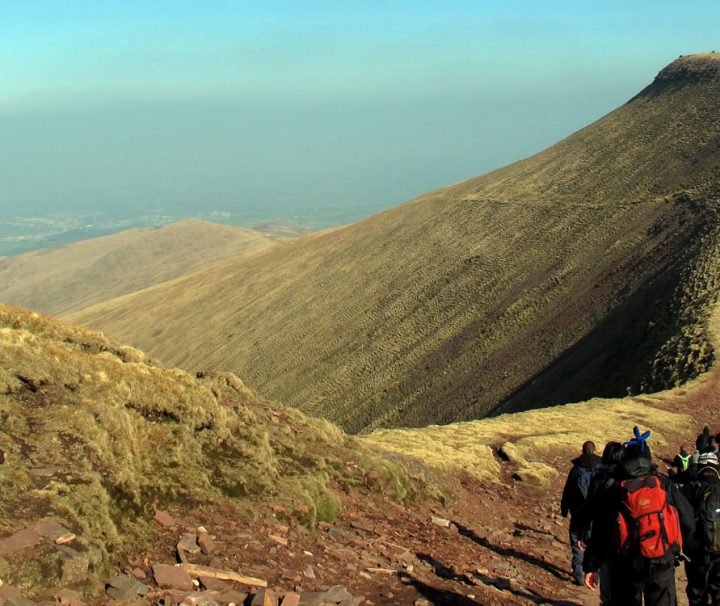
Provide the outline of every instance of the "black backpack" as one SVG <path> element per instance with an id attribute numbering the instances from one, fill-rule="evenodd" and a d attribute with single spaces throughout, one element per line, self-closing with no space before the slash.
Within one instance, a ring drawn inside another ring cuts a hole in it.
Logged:
<path id="1" fill-rule="evenodd" d="M 703 483 L 702 488 L 699 512 L 698 529 L 698 534 L 704 549 L 707 553 L 720 553 L 720 484 L 715 483 L 707 484 Z"/>

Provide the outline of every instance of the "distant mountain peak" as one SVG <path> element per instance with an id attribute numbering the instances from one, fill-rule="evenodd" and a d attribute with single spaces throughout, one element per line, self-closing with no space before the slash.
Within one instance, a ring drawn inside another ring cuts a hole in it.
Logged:
<path id="1" fill-rule="evenodd" d="M 712 52 L 682 56 L 677 59 L 661 70 L 655 79 L 654 83 L 661 84 L 711 80 L 717 78 L 720 73 L 720 53 L 716 53 Z"/>

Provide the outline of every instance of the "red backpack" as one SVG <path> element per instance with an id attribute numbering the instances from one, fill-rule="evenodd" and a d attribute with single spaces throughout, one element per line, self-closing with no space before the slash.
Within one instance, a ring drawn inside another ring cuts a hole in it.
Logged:
<path id="1" fill-rule="evenodd" d="M 669 561 L 682 551 L 682 537 L 678 512 L 672 505 L 667 503 L 667 494 L 658 477 L 653 475 L 623 480 L 619 485 L 622 493 L 620 511 L 618 516 L 617 541 L 619 552 L 625 555 L 634 555 L 657 561 Z"/>

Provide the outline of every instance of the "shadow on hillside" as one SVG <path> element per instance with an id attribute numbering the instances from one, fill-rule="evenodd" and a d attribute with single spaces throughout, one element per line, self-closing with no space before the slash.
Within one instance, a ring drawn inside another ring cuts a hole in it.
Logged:
<path id="1" fill-rule="evenodd" d="M 456 606 L 477 606 L 478 602 L 458 593 L 448 590 L 436 588 L 429 585 L 416 578 L 413 577 L 411 583 L 419 593 L 433 604 L 440 605 L 446 604 Z"/>
<path id="2" fill-rule="evenodd" d="M 563 581 L 569 581 L 570 577 L 567 572 L 548 562 L 529 554 L 518 551 L 514 549 L 492 544 L 488 539 L 479 536 L 472 530 L 455 521 L 459 534 L 468 538 L 479 545 L 504 557 L 509 557 L 521 560 L 527 563 L 543 569 L 557 578 Z"/>
<path id="3" fill-rule="evenodd" d="M 513 588 L 508 578 L 477 574 L 472 576 L 464 574 L 457 574 L 451 569 L 438 561 L 430 555 L 421 553 L 416 556 L 431 565 L 437 576 L 445 580 L 454 581 L 468 586 L 468 592 L 472 592 L 472 588 L 484 585 L 487 589 L 492 587 L 501 594 L 511 594 L 537 604 L 546 604 L 552 606 L 576 606 L 576 602 L 557 600 L 540 595 L 526 588 Z M 412 585 L 426 598 L 434 604 L 449 604 L 463 606 L 479 603 L 477 601 L 452 591 L 435 588 L 413 577 Z"/>
<path id="4" fill-rule="evenodd" d="M 527 532 L 531 532 L 539 534 L 545 535 L 554 540 L 556 539 L 555 535 L 549 531 L 536 528 L 517 522 L 514 525 L 517 530 Z"/>

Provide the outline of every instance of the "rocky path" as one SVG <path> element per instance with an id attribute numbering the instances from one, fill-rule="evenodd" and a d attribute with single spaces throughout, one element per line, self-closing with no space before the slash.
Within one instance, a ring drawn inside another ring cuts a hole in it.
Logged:
<path id="1" fill-rule="evenodd" d="M 230 505 L 182 511 L 156 512 L 152 522 L 155 534 L 151 550 L 129 554 L 109 579 L 102 602 L 144 604 L 288 606 L 339 605 L 347 606 L 457 604 L 583 605 L 600 603 L 597 595 L 570 583 L 567 521 L 559 516 L 559 495 L 570 460 L 566 452 L 549 461 L 561 471 L 561 477 L 545 490 L 513 480 L 510 468 L 502 483 L 485 483 L 468 476 L 458 478 L 453 488 L 457 499 L 443 508 L 420 503 L 408 508 L 384 501 L 380 495 L 361 488 L 345 494 L 340 518 L 308 530 L 281 506 L 272 503 L 246 511 Z M 63 578 L 67 578 L 68 590 L 57 595 L 55 601 L 68 606 L 82 605 L 82 597 L 71 589 L 86 576 L 92 555 L 74 551 L 74 536 L 56 521 L 46 520 L 0 541 L 0 553 L 20 556 L 42 543 L 62 551 Z M 693 435 L 705 422 L 720 430 L 720 375 L 714 374 L 692 393 L 679 392 L 661 403 L 670 410 L 694 414 L 698 424 L 687 432 Z M 32 606 L 15 587 L 0 585 L 0 606 Z M 679 604 L 684 604 L 684 575 L 678 571 Z M 661 459 L 670 459 L 676 444 L 654 453 Z"/>

